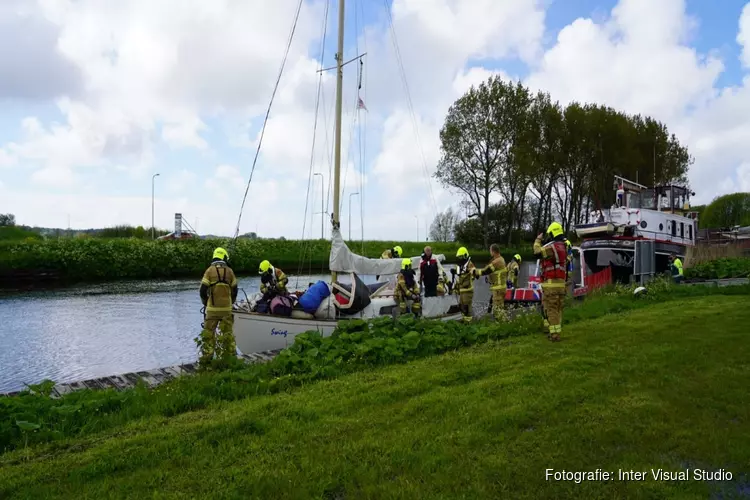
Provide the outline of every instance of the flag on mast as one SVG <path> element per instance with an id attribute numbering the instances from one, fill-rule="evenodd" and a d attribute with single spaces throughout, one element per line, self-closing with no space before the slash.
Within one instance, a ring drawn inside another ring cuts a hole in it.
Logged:
<path id="1" fill-rule="evenodd" d="M 366 111 L 368 111 L 361 97 L 358 97 L 357 109 L 363 109 Z"/>

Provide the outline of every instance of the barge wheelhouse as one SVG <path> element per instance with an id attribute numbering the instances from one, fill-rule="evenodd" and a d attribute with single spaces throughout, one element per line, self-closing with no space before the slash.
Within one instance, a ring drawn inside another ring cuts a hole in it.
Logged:
<path id="1" fill-rule="evenodd" d="M 688 187 L 672 184 L 648 187 L 615 175 L 616 203 L 609 208 L 593 212 L 588 223 L 575 226 L 575 232 L 582 241 L 580 245 L 582 265 L 586 265 L 590 273 L 596 273 L 610 266 L 614 281 L 628 283 L 633 272 L 636 240 L 653 240 L 655 249 L 656 273 L 667 272 L 670 268 L 669 255 L 674 252 L 679 258 L 684 259 L 687 248 L 694 246 L 697 238 L 698 222 L 697 212 L 690 211 L 690 197 L 695 195 Z"/>

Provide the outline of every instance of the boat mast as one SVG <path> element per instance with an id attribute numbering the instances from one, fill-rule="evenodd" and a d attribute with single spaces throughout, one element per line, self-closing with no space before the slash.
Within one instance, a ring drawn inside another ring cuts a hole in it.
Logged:
<path id="1" fill-rule="evenodd" d="M 339 213 L 340 183 L 341 151 L 342 107 L 343 67 L 344 37 L 345 17 L 344 12 L 345 0 L 339 0 L 338 25 L 338 42 L 336 58 L 337 66 L 336 95 L 335 111 L 336 115 L 335 120 L 334 184 L 333 188 L 334 192 L 332 219 L 332 224 L 334 229 L 340 229 Z M 335 283 L 336 277 L 336 273 L 332 271 L 332 278 Z"/>

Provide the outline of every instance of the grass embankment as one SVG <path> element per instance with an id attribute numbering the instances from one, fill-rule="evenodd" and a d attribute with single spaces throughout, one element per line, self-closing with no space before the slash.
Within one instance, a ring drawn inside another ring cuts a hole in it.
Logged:
<path id="1" fill-rule="evenodd" d="M 0 405 L 23 401 L 42 418 L 67 414 L 56 426 L 59 437 L 72 436 L 47 445 L 32 444 L 41 434 L 29 431 L 29 448 L 16 438 L 19 450 L 0 456 L 0 497 L 41 498 L 146 497 L 158 490 L 163 497 L 280 498 L 384 498 L 497 497 L 530 498 L 571 496 L 581 498 L 630 496 L 646 493 L 656 497 L 705 498 L 710 490 L 739 491 L 750 455 L 750 398 L 745 387 L 750 373 L 747 331 L 750 312 L 745 306 L 750 288 L 655 287 L 649 299 L 613 292 L 584 302 L 566 313 L 565 342 L 551 345 L 542 335 L 530 335 L 538 325 L 538 317 L 518 318 L 513 328 L 486 323 L 427 332 L 408 322 L 366 330 L 360 325 L 329 339 L 306 337 L 285 356 L 265 365 L 177 380 L 154 391 L 137 390 L 121 394 L 77 393 L 55 402 L 41 396 L 0 399 Z M 637 481 L 582 482 L 544 482 L 546 468 L 571 471 L 672 470 L 730 470 L 735 480 L 729 483 Z M 346 376 L 269 397 L 266 393 L 349 372 Z M 374 367 L 447 350 L 452 353 L 397 366 Z M 482 344 L 470 349 L 454 350 L 469 343 Z M 604 315 L 629 310 L 628 314 Z"/>
<path id="2" fill-rule="evenodd" d="M 22 276 L 33 277 L 47 272 L 70 281 L 167 278 L 193 276 L 200 276 L 211 259 L 213 249 L 218 246 L 229 246 L 229 240 L 161 241 L 147 241 L 136 239 L 93 239 L 59 239 L 34 242 L 0 242 L 0 280 Z M 289 273 L 327 271 L 331 241 L 319 240 L 293 241 L 289 240 L 259 240 L 239 239 L 230 255 L 231 265 L 236 272 L 256 274 L 259 263 L 265 258 Z M 350 243 L 352 250 L 359 253 L 363 251 L 365 256 L 378 258 L 385 249 L 397 244 L 403 247 L 405 255 L 416 256 L 421 254 L 425 245 L 430 243 L 435 254 L 444 253 L 447 259 L 453 259 L 460 243 L 440 243 L 367 241 Z M 488 252 L 473 248 L 473 253 L 482 259 Z M 512 249 L 505 252 L 511 256 L 519 250 Z M 523 255 L 528 255 L 531 249 L 530 245 Z"/>

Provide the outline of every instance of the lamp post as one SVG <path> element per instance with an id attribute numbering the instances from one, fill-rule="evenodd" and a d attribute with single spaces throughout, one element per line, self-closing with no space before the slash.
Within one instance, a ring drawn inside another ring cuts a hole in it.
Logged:
<path id="1" fill-rule="evenodd" d="M 320 176 L 321 180 L 321 239 L 324 239 L 324 213 L 325 215 L 324 206 L 324 179 L 322 173 L 314 173 L 314 176 Z"/>
<path id="2" fill-rule="evenodd" d="M 349 239 L 350 243 L 352 241 L 351 236 L 351 204 L 352 196 L 360 194 L 357 192 L 353 192 L 355 193 L 350 193 L 349 198 Z"/>
<path id="3" fill-rule="evenodd" d="M 159 176 L 161 174 L 157 173 L 152 176 L 152 240 L 155 239 L 154 215 L 154 191 L 155 177 Z"/>

